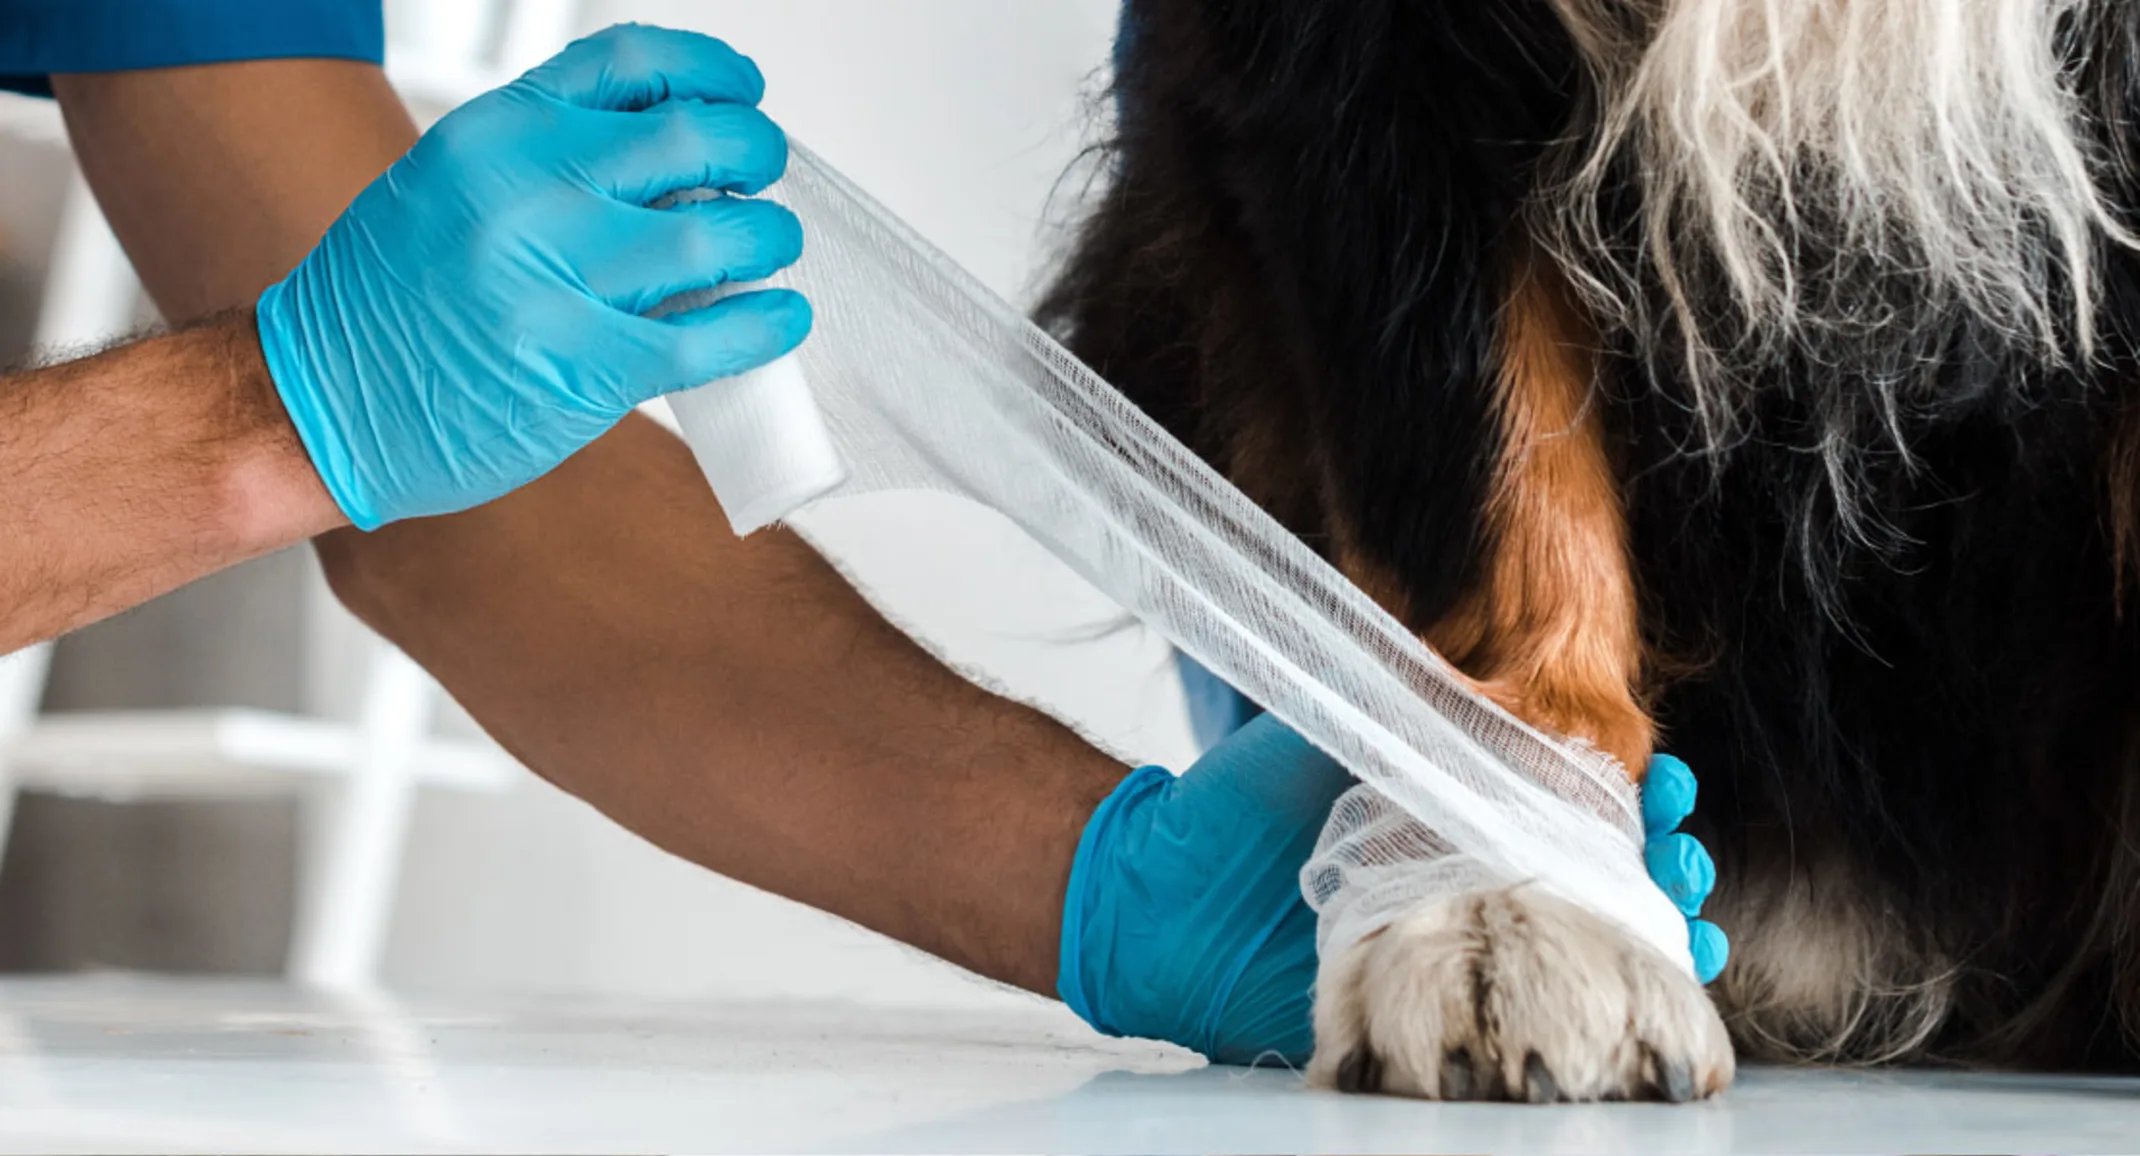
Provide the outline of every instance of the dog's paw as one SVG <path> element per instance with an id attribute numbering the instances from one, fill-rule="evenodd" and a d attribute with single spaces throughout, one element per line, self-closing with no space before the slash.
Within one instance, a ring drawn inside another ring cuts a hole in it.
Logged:
<path id="1" fill-rule="evenodd" d="M 1324 963 L 1315 998 L 1316 1053 L 1308 1071 L 1313 1083 L 1346 1091 L 1403 1094 L 1450 1100 L 1586 1101 L 1626 1099 L 1684 1101 L 1711 1095 L 1732 1082 L 1735 1061 L 1724 1026 L 1702 987 L 1630 933 L 1538 887 L 1525 886 L 1457 895 L 1422 906 Z"/>

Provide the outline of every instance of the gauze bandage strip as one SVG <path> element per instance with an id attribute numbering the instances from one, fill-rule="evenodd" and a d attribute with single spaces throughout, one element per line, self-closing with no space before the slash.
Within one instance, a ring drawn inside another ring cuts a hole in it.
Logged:
<path id="1" fill-rule="evenodd" d="M 1532 880 L 1627 926 L 1691 972 L 1685 919 L 1645 875 L 1637 794 L 1614 762 L 1535 731 L 1468 689 L 1460 675 L 1224 479 L 1030 323 L 805 149 L 795 147 L 789 175 L 773 193 L 803 219 L 809 250 L 779 281 L 806 293 L 816 310 L 816 330 L 787 366 L 675 396 L 673 409 L 739 532 L 747 533 L 818 497 L 922 488 L 958 494 L 999 511 L 1132 613 L 1342 762 L 1367 785 L 1342 799 L 1302 880 L 1319 911 L 1325 952 L 1359 939 L 1421 899 L 1479 886 Z"/>

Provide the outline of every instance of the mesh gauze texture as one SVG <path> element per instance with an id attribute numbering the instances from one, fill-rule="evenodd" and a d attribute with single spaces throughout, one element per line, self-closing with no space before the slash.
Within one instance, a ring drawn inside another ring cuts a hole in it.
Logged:
<path id="1" fill-rule="evenodd" d="M 809 295 L 817 326 L 797 356 L 846 475 L 827 496 L 916 488 L 952 492 L 997 510 L 1147 624 L 1338 759 L 1365 784 L 1341 800 L 1302 879 L 1320 914 L 1321 948 L 1328 954 L 1380 926 L 1423 899 L 1483 886 L 1531 880 L 1626 926 L 1691 971 L 1684 920 L 1644 872 L 1638 797 L 1614 761 L 1537 732 L 1470 690 L 1452 668 L 1223 478 L 1047 336 L 810 152 L 797 145 L 789 175 L 773 193 L 801 216 L 809 239 L 805 258 L 777 280 Z M 703 458 L 736 438 L 727 382 L 671 399 L 682 430 Z"/>

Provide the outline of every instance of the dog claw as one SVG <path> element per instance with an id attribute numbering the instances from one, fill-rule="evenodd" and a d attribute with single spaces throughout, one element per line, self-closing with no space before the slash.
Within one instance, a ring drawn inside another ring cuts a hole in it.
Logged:
<path id="1" fill-rule="evenodd" d="M 1440 1098 L 1446 1101 L 1461 1101 L 1474 1099 L 1476 1089 L 1475 1069 L 1468 1050 L 1460 1048 L 1449 1051 L 1444 1057 L 1441 1069 L 1439 1090 Z"/>
<path id="2" fill-rule="evenodd" d="M 1524 1087 L 1527 1101 L 1534 1103 L 1550 1103 L 1562 1099 L 1556 1080 L 1542 1058 L 1536 1051 L 1531 1051 L 1526 1059 Z"/>
<path id="3" fill-rule="evenodd" d="M 1354 1049 L 1341 1063 L 1336 1073 L 1336 1085 L 1338 1090 L 1351 1093 L 1377 1093 L 1383 1089 L 1383 1063 L 1371 1047 L 1363 1045 Z"/>
<path id="4" fill-rule="evenodd" d="M 1684 1060 L 1668 1061 L 1654 1049 L 1645 1044 L 1644 1049 L 1647 1066 L 1652 1073 L 1651 1088 L 1662 1100 L 1673 1103 L 1684 1103 L 1695 1099 L 1695 1084 L 1690 1063 Z"/>

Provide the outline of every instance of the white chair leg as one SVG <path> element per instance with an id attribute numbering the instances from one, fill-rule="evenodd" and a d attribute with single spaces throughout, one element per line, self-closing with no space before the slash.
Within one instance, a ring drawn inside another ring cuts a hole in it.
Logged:
<path id="1" fill-rule="evenodd" d="M 51 644 L 40 644 L 0 657 L 0 744 L 25 731 L 35 718 L 44 692 L 51 656 Z"/>
<path id="2" fill-rule="evenodd" d="M 30 728 L 36 718 L 46 684 L 51 652 L 50 644 L 41 644 L 0 657 L 0 861 L 3 861 L 18 792 L 8 760 L 11 745 Z"/>
<path id="3" fill-rule="evenodd" d="M 327 988 L 361 989 L 374 985 L 391 919 L 415 798 L 415 762 L 429 729 L 435 693 L 428 677 L 414 662 L 382 642 L 377 642 L 359 726 L 362 746 L 357 765 L 345 781 L 328 787 L 318 814 L 310 817 L 310 836 L 319 840 L 318 852 L 305 867 L 288 973 L 300 983 Z"/>

